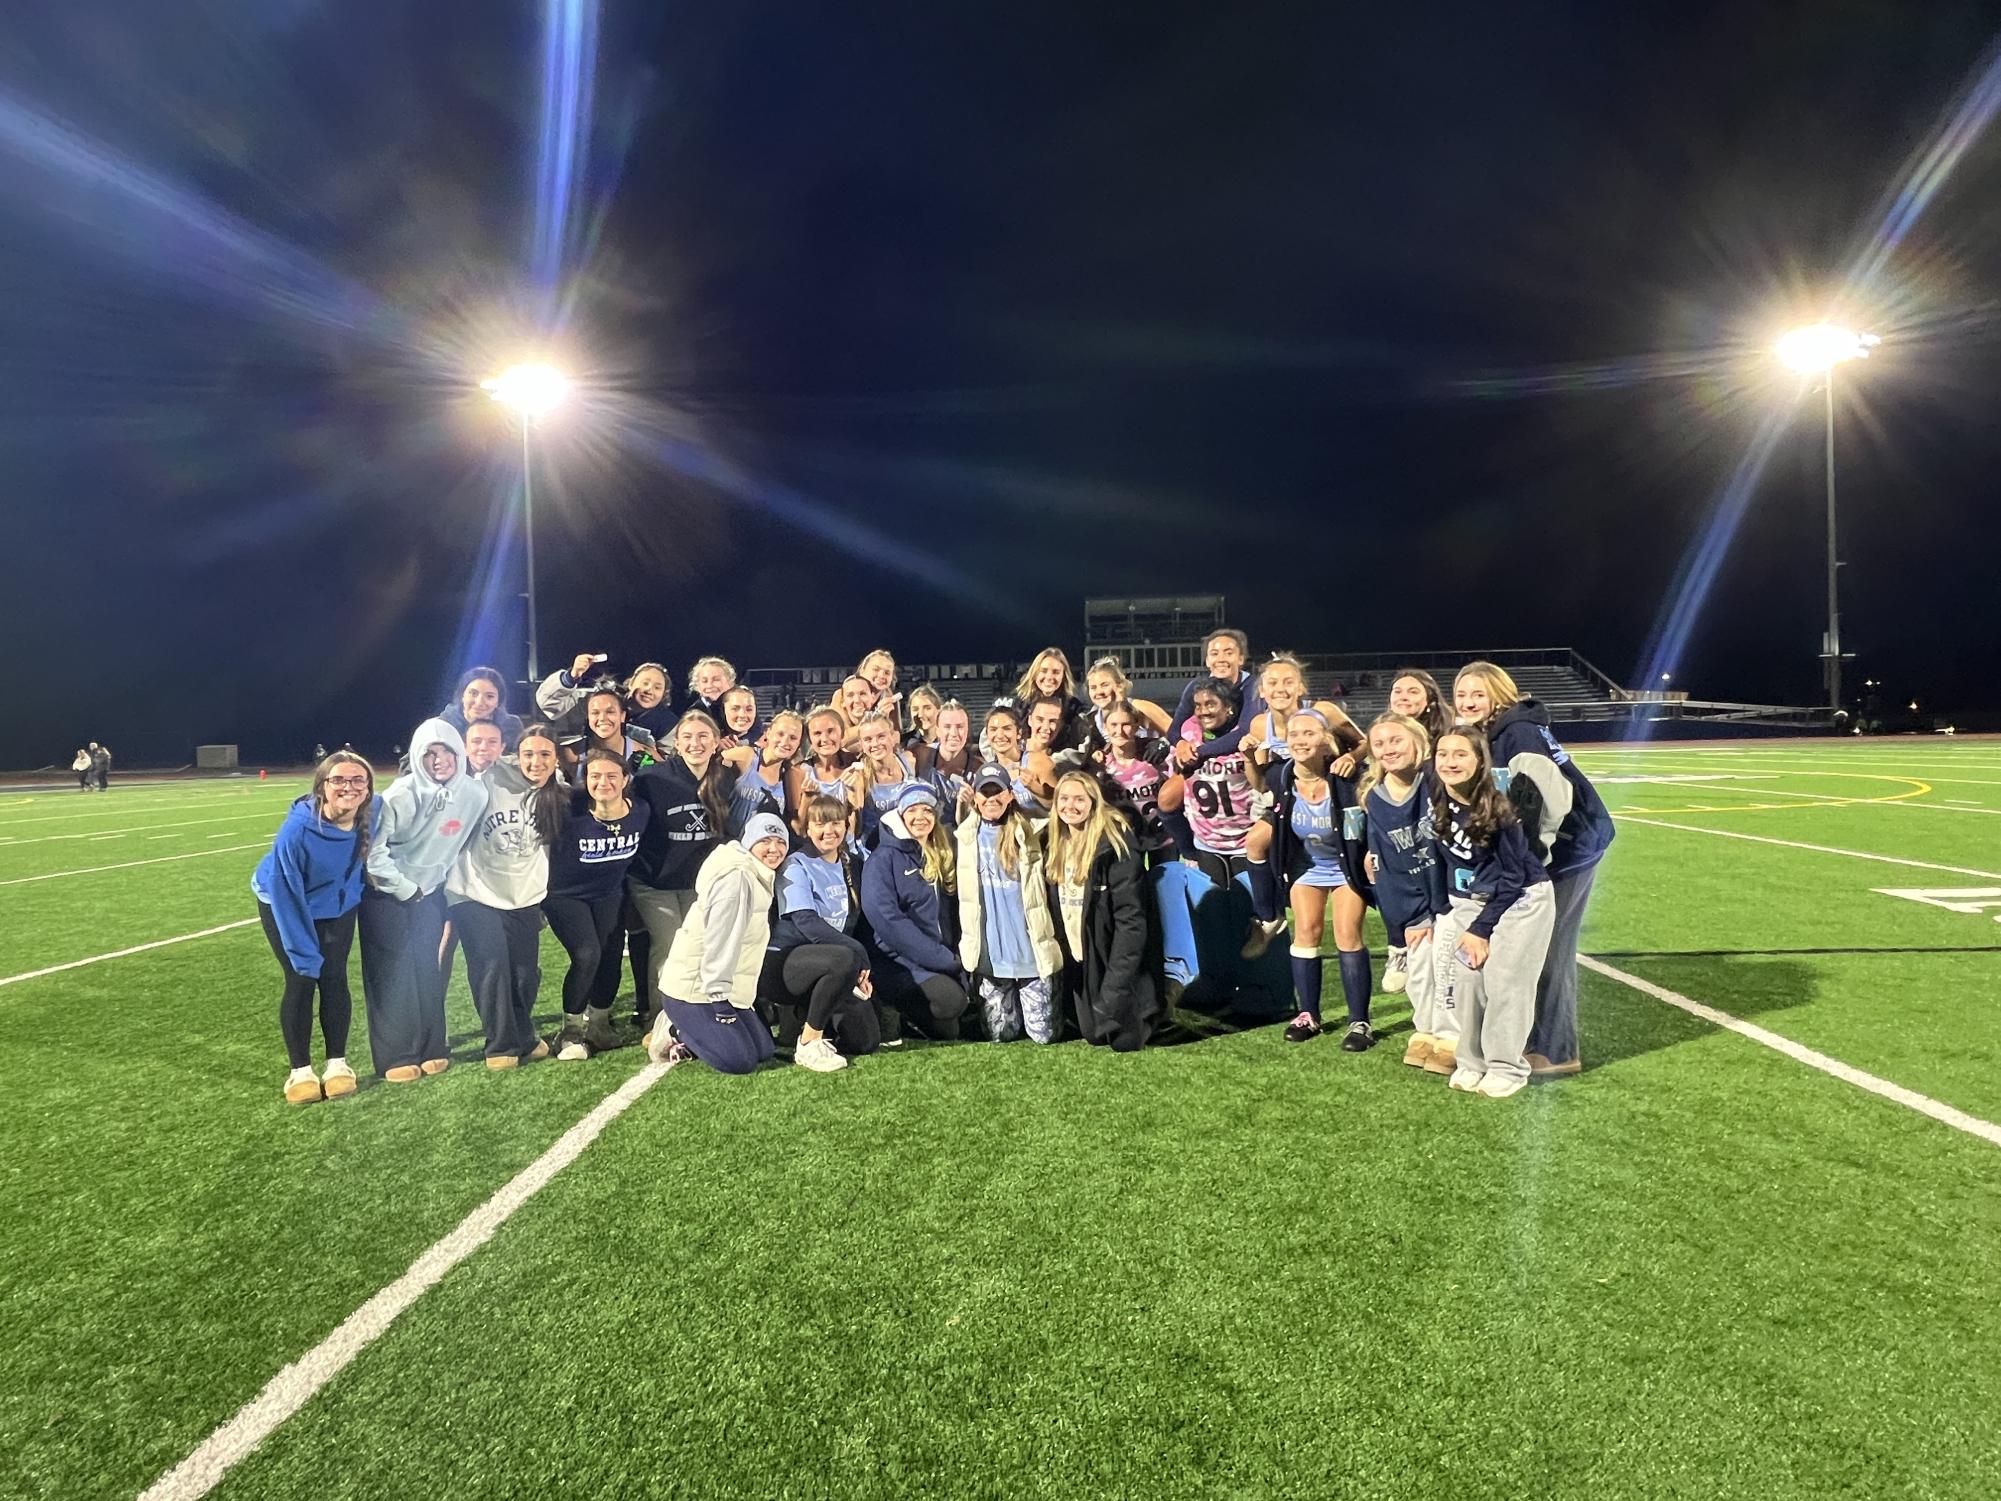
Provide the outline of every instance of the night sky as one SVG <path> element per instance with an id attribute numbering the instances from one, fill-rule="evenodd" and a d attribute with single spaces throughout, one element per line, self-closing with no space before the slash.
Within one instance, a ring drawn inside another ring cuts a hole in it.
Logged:
<path id="1" fill-rule="evenodd" d="M 538 437 L 536 497 L 544 671 L 584 648 L 684 665 L 709 650 L 746 665 L 1009 655 L 1079 639 L 1085 595 L 1219 591 L 1259 646 L 1351 651 L 1568 644 L 1627 682 L 1661 660 L 1699 697 L 1806 703 L 1817 699 L 1824 590 L 1819 395 L 1784 424 L 1681 644 L 1656 632 L 1739 460 L 1800 395 L 1767 355 L 1777 331 L 1836 309 L 1885 336 L 1837 385 L 1848 671 L 1950 714 L 1995 709 L 2001 143 L 1976 110 L 1931 176 L 1909 170 L 1993 63 L 1994 6 L 1937 0 L 1661 5 L 664 4 L 606 0 L 579 109 L 574 174 L 545 170 L 544 6 L 520 0 L 29 1 L 0 34 L 0 432 L 9 471 L 0 570 L 10 636 L 0 766 L 45 765 L 98 736 L 131 764 L 220 739 L 276 760 L 322 740 L 387 750 L 474 660 L 519 672 L 518 439 L 475 382 L 540 344 L 587 381 L 581 405 Z"/>

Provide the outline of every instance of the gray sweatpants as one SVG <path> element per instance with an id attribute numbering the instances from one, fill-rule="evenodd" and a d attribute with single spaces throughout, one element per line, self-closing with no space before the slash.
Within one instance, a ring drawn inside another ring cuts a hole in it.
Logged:
<path id="1" fill-rule="evenodd" d="M 633 907 L 643 922 L 650 939 L 650 994 L 646 1000 L 649 1018 L 657 1013 L 664 999 L 661 978 L 671 950 L 673 939 L 694 907 L 697 898 L 694 890 L 663 890 L 650 887 L 628 879 L 627 891 Z"/>
<path id="2" fill-rule="evenodd" d="M 1538 882 L 1507 910 L 1491 934 L 1489 956 L 1480 970 L 1469 969 L 1457 955 L 1459 940 L 1483 907 L 1483 901 L 1454 894 L 1448 913 L 1438 919 L 1432 942 L 1437 948 L 1438 1009 L 1452 1018 L 1458 1029 L 1456 1056 L 1458 1067 L 1479 1074 L 1491 1073 L 1527 1079 L 1529 1069 L 1523 1052 L 1533 1022 L 1537 978 L 1541 972 L 1555 911 L 1550 882 Z"/>
<path id="3" fill-rule="evenodd" d="M 1581 927 L 1598 866 L 1594 865 L 1553 879 L 1554 919 L 1547 954 L 1537 988 L 1534 1020 L 1526 1050 L 1546 1057 L 1553 1064 L 1566 1064 L 1579 1058 L 1577 1030 L 1577 954 Z"/>
<path id="4" fill-rule="evenodd" d="M 1438 975 L 1436 938 L 1435 934 L 1420 946 L 1408 948 L 1405 995 L 1411 1006 L 1413 1030 L 1451 1043 L 1457 1036 L 1457 1016 L 1442 1011 L 1438 1004 Z"/>

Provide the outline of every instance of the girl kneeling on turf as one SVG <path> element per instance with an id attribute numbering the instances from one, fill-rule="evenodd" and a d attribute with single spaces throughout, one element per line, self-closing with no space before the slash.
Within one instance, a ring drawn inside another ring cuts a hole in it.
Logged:
<path id="1" fill-rule="evenodd" d="M 1431 740 L 1422 722 L 1394 710 L 1379 715 L 1369 728 L 1370 762 L 1358 789 L 1367 820 L 1368 873 L 1394 952 L 1410 956 L 1404 972 L 1415 1032 L 1403 1056 L 1404 1063 L 1449 1075 L 1455 1066 L 1457 1019 L 1437 1007 L 1435 952 L 1431 942 L 1435 918 L 1449 908 L 1444 879 L 1433 845 L 1430 796 L 1424 784 Z"/>
<path id="2" fill-rule="evenodd" d="M 548 1056 L 550 1046 L 535 1035 L 533 1014 L 540 978 L 541 904 L 549 889 L 550 849 L 563 828 L 569 790 L 555 777 L 558 750 L 553 730 L 539 722 L 523 729 L 514 760 L 494 762 L 482 776 L 488 802 L 445 885 L 451 920 L 463 946 L 473 1001 L 485 1033 L 485 1063 L 490 1070 L 503 1070 Z"/>
<path id="3" fill-rule="evenodd" d="M 786 858 L 790 840 L 784 822 L 771 812 L 752 815 L 739 841 L 717 846 L 703 863 L 695 879 L 694 900 L 674 934 L 661 974 L 663 1009 L 648 1039 L 648 1055 L 656 1062 L 677 1063 L 693 1056 L 728 1074 L 749 1074 L 776 1052 L 771 1033 L 755 1011 L 757 988 L 770 936 L 770 917 L 777 870 Z"/>
<path id="4" fill-rule="evenodd" d="M 804 813 L 810 848 L 790 853 L 780 870 L 775 917 L 760 986 L 762 997 L 778 1012 L 780 1042 L 794 1045 L 794 1063 L 814 1071 L 831 1072 L 846 1067 L 848 1057 L 876 1052 L 883 1038 L 872 996 L 868 951 L 856 934 L 861 925 L 860 877 L 863 863 L 859 853 L 847 847 L 850 807 L 842 798 L 815 798 Z M 929 797 L 929 788 L 913 785 L 911 792 Z"/>
<path id="5" fill-rule="evenodd" d="M 1440 737 L 1433 759 L 1439 784 L 1432 796 L 1433 847 L 1446 873 L 1450 907 L 1434 926 L 1440 1008 L 1456 1015 L 1459 1034 L 1450 1087 L 1500 1100 L 1522 1089 L 1530 1076 L 1524 1049 L 1534 1019 L 1536 989 L 1553 925 L 1554 907 L 1548 875 L 1528 842 L 1511 805 L 1494 780 L 1489 742 L 1477 729 L 1456 726 Z"/>
<path id="6" fill-rule="evenodd" d="M 960 917 L 960 958 L 965 971 L 975 976 L 990 1038 L 1000 1043 L 1026 1036 L 1038 1043 L 1054 1043 L 1061 1027 L 1050 984 L 1062 968 L 1038 839 L 1027 816 L 1015 805 L 1010 772 L 999 763 L 988 763 L 977 772 L 972 785 L 974 816 L 957 830 L 958 897 Z"/>
<path id="7" fill-rule="evenodd" d="M 927 783 L 916 783 L 906 789 L 900 806 L 881 821 L 877 846 L 862 868 L 860 900 L 873 942 L 872 987 L 884 1003 L 936 1041 L 958 1040 L 968 1002 L 957 950 L 955 846 L 936 795 Z"/>
<path id="8" fill-rule="evenodd" d="M 1160 1008 L 1161 936 L 1138 839 L 1120 812 L 1108 807 L 1096 776 L 1072 770 L 1058 778 L 1053 797 L 1054 814 L 1045 831 L 1047 872 L 1056 894 L 1061 920 L 1057 928 L 1065 958 L 1061 977 L 1080 1031 L 1087 1041 L 1121 1051 L 1138 1051 L 1149 1039 Z"/>
<path id="9" fill-rule="evenodd" d="M 370 825 L 380 806 L 374 800 L 372 767 L 359 756 L 342 750 L 326 758 L 317 768 L 311 792 L 294 801 L 272 849 L 257 866 L 251 882 L 263 930 L 285 976 L 279 1020 L 291 1068 L 283 1094 L 293 1104 L 320 1100 L 323 1085 L 311 1068 L 310 1041 L 314 992 L 319 991 L 321 1030 L 325 1046 L 324 1093 L 328 1099 L 353 1093 L 356 1078 L 345 1058 L 351 1015 L 348 962 L 362 891 Z"/>

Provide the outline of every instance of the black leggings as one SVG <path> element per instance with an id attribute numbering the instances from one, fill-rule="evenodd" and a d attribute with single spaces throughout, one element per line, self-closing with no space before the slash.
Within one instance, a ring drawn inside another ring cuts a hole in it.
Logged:
<path id="1" fill-rule="evenodd" d="M 320 1023 L 327 1057 L 345 1057 L 351 1021 L 352 1003 L 348 974 L 348 959 L 355 931 L 357 908 L 335 918 L 314 920 L 322 961 L 318 978 L 298 975 L 287 956 L 271 905 L 258 902 L 261 926 L 285 976 L 280 1005 L 280 1024 L 291 1068 L 309 1067 L 313 999 L 316 988 L 320 998 Z"/>
<path id="2" fill-rule="evenodd" d="M 758 990 L 777 1006 L 805 1004 L 804 1025 L 835 1037 L 838 1050 L 847 1055 L 871 1054 L 881 1047 L 882 1033 L 874 1004 L 853 994 L 862 968 L 859 956 L 845 946 L 832 944 L 802 944 L 783 951 L 768 951 Z"/>
<path id="3" fill-rule="evenodd" d="M 615 997 L 620 971 L 620 952 L 613 942 L 625 902 L 622 888 L 596 898 L 547 896 L 541 905 L 551 928 L 570 960 L 562 986 L 562 1009 L 568 1015 L 582 1015 L 588 1006 L 608 1007 Z"/>
<path id="4" fill-rule="evenodd" d="M 917 983 L 906 971 L 885 966 L 871 972 L 879 997 L 916 1025 L 925 1036 L 942 1041 L 957 1041 L 962 1034 L 961 1019 L 970 1004 L 967 991 L 956 979 L 937 974 Z"/>

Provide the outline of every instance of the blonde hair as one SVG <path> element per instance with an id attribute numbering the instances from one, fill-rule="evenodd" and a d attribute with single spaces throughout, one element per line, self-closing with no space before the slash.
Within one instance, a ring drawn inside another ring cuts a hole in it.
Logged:
<path id="1" fill-rule="evenodd" d="M 1423 778 L 1423 768 L 1431 754 L 1431 736 L 1426 726 L 1419 720 L 1395 711 L 1385 710 L 1371 721 L 1369 733 L 1380 726 L 1388 725 L 1400 728 L 1411 737 L 1416 753 L 1416 764 L 1412 773 L 1413 783 Z M 1356 796 L 1358 800 L 1383 781 L 1384 773 L 1378 760 L 1372 755 L 1357 786 Z"/>
<path id="2" fill-rule="evenodd" d="M 1516 682 L 1506 670 L 1486 660 L 1477 660 L 1464 665 L 1454 676 L 1454 695 L 1460 683 L 1471 677 L 1481 679 L 1494 706 L 1488 718 L 1518 703 L 1522 696 Z"/>
<path id="3" fill-rule="evenodd" d="M 1076 690 L 1075 676 L 1068 658 L 1061 648 L 1051 645 L 1037 653 L 1015 686 L 1015 696 L 1024 703 L 1042 691 L 1034 681 L 1040 667 L 1047 661 L 1053 660 L 1061 665 L 1063 677 L 1060 693 L 1067 697 L 1074 697 Z"/>
<path id="4" fill-rule="evenodd" d="M 772 728 L 782 721 L 789 719 L 798 725 L 800 738 L 790 762 L 796 763 L 805 755 L 810 754 L 810 748 L 807 741 L 805 721 L 798 711 L 788 708 L 779 710 L 765 723 L 764 734 L 767 738 Z"/>
<path id="5" fill-rule="evenodd" d="M 956 892 L 956 845 L 953 835 L 947 831 L 946 820 L 942 810 L 933 808 L 933 829 L 919 841 L 922 857 L 922 875 L 927 882 L 940 886 L 948 892 Z"/>
<path id="6" fill-rule="evenodd" d="M 917 704 L 921 701 L 930 702 L 935 708 L 942 709 L 944 701 L 937 689 L 927 682 L 911 689 L 905 700 L 906 706 L 911 712 L 913 728 L 917 726 L 915 711 Z"/>
<path id="7" fill-rule="evenodd" d="M 1044 831 L 1044 839 L 1047 871 L 1053 879 L 1075 885 L 1085 880 L 1101 841 L 1109 841 L 1115 858 L 1124 858 L 1130 848 L 1124 835 L 1128 828 L 1122 812 L 1107 805 L 1100 782 L 1088 773 L 1072 770 L 1059 777 L 1051 801 L 1052 809 L 1066 784 L 1085 787 L 1093 808 L 1084 825 L 1072 831 L 1058 814 L 1051 817 Z"/>
<path id="8" fill-rule="evenodd" d="M 1090 663 L 1086 673 L 1086 681 L 1093 674 L 1104 673 L 1113 679 L 1117 699 L 1125 699 L 1132 683 L 1117 656 L 1105 655 Z"/>
<path id="9" fill-rule="evenodd" d="M 1018 801 L 1013 799 L 1010 791 L 1010 802 L 1000 818 L 990 821 L 998 831 L 996 846 L 1000 866 L 1010 880 L 1021 880 L 1020 853 L 1035 839 L 1032 823 Z"/>
<path id="10" fill-rule="evenodd" d="M 699 694 L 699 690 L 696 686 L 696 675 L 705 667 L 714 666 L 720 668 L 728 679 L 725 692 L 737 685 L 737 672 L 733 665 L 721 657 L 712 655 L 699 658 L 690 669 L 688 687 L 690 692 Z"/>
<path id="11" fill-rule="evenodd" d="M 887 648 L 878 648 L 867 653 L 858 663 L 855 675 L 866 676 L 866 669 L 871 662 L 879 658 L 888 662 L 892 669 L 892 687 L 894 682 L 894 671 L 898 665 L 892 653 Z"/>

